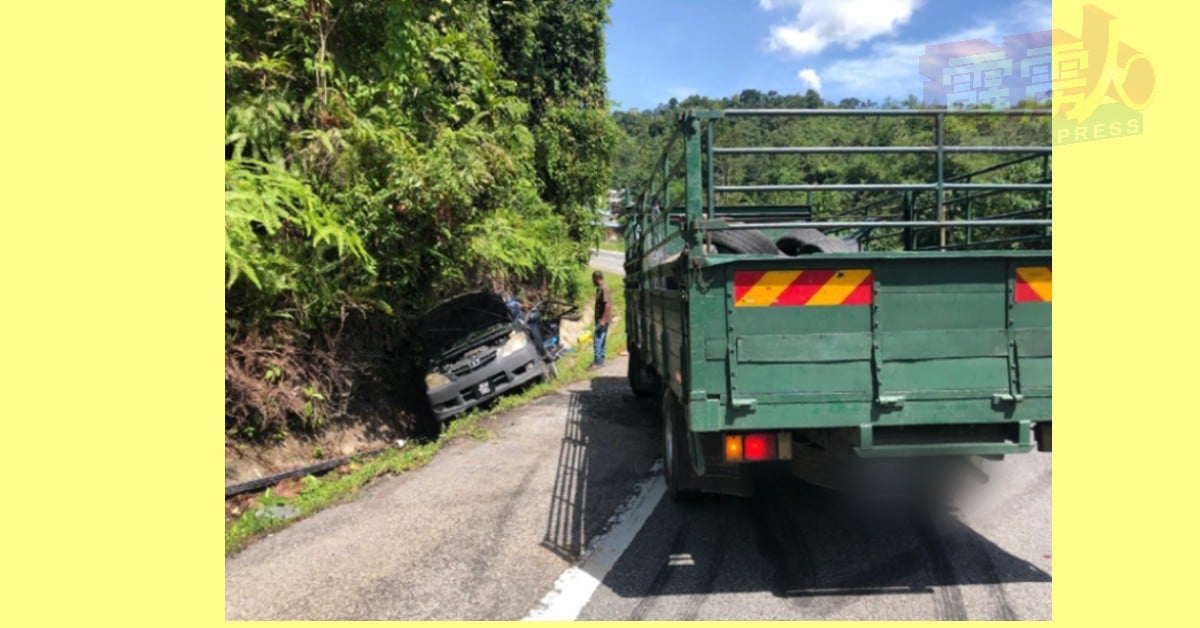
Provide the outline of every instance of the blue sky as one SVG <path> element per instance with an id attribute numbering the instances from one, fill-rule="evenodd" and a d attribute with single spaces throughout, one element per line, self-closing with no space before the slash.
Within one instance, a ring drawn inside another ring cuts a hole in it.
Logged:
<path id="1" fill-rule="evenodd" d="M 924 53 L 925 45 L 979 39 L 1001 44 L 1004 36 L 1050 30 L 1051 0 L 1007 0 L 983 2 L 960 0 L 613 0 L 606 29 L 609 98 L 621 109 L 644 109 L 693 94 L 715 97 L 731 96 L 746 88 L 784 93 L 803 93 L 812 85 L 828 101 L 851 97 L 881 101 L 888 96 L 902 100 L 911 94 L 921 97 L 923 78 L 918 70 L 918 58 Z"/>

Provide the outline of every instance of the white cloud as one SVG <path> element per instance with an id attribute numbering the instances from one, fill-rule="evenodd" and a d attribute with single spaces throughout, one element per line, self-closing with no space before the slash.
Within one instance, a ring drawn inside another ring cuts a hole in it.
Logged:
<path id="1" fill-rule="evenodd" d="M 1050 30 L 1052 22 L 1052 8 L 1050 0 L 1023 0 L 1018 3 L 1013 12 L 1012 25 L 1020 32 L 1036 32 Z"/>
<path id="2" fill-rule="evenodd" d="M 838 94 L 865 99 L 881 100 L 889 96 L 902 100 L 909 95 L 922 96 L 925 78 L 919 72 L 919 58 L 926 53 L 926 44 L 967 41 L 980 39 L 998 43 L 1001 39 L 1001 31 L 996 23 L 983 23 L 968 29 L 946 35 L 929 42 L 881 42 L 870 46 L 866 55 L 854 58 L 842 59 L 829 64 L 821 69 L 825 84 Z"/>
<path id="3" fill-rule="evenodd" d="M 832 44 L 852 49 L 864 42 L 879 36 L 894 33 L 899 26 L 907 22 L 924 0 L 759 0 L 760 7 L 769 11 L 784 7 L 798 7 L 795 17 L 788 21 L 771 27 L 767 45 L 769 50 L 790 52 L 799 55 L 816 54 Z"/>
<path id="4" fill-rule="evenodd" d="M 820 92 L 822 84 L 819 76 L 815 70 L 810 68 L 806 68 L 801 70 L 798 74 L 798 78 L 805 84 L 806 88 Z"/>
<path id="5" fill-rule="evenodd" d="M 918 59 L 924 52 L 925 44 L 908 44 L 891 43 L 872 47 L 868 56 L 836 61 L 823 68 L 822 72 L 831 86 L 836 86 L 838 92 L 863 99 L 876 98 L 886 95 L 902 98 L 909 94 L 921 94 L 922 80 L 918 68 Z"/>

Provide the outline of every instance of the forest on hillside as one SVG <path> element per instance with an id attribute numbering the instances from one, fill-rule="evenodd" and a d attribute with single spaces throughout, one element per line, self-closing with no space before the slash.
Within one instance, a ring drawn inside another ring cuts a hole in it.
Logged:
<path id="1" fill-rule="evenodd" d="M 614 154 L 612 188 L 629 190 L 635 198 L 646 191 L 650 175 L 661 176 L 663 151 L 671 137 L 679 134 L 677 118 L 686 110 L 773 109 L 911 110 L 926 109 L 914 95 L 904 100 L 887 99 L 882 103 L 849 98 L 834 102 L 823 100 L 819 93 L 785 94 L 748 89 L 725 98 L 691 96 L 681 101 L 674 99 L 649 110 L 614 111 L 612 117 L 621 131 Z M 936 179 L 936 155 L 926 154 L 822 154 L 722 155 L 714 160 L 713 176 L 717 185 L 842 184 L 871 183 L 933 183 Z M 714 145 L 722 147 L 849 146 L 931 146 L 935 144 L 933 116 L 798 116 L 794 117 L 729 117 L 714 123 Z M 795 192 L 744 193 L 730 192 L 718 194 L 717 205 L 773 205 L 812 206 L 813 219 L 882 220 L 899 218 L 907 201 L 918 219 L 934 219 L 933 192 L 921 192 L 908 199 L 897 190 L 813 193 Z M 1051 132 L 1049 116 L 947 116 L 943 138 L 946 145 L 1001 146 L 1050 146 Z M 944 164 L 944 180 L 965 183 L 1035 183 L 1048 180 L 1049 154 L 947 154 Z M 948 218 L 998 218 L 1002 217 L 1033 218 L 1049 217 L 1049 191 L 1015 191 L 989 195 L 962 191 L 946 193 Z M 1030 229 L 991 228 L 974 230 L 975 241 L 1016 239 L 995 245 L 1020 248 Z M 900 249 L 899 231 L 875 229 L 872 249 Z M 684 199 L 682 177 L 676 177 L 669 186 L 672 207 Z M 681 158 L 682 142 L 677 142 L 667 157 L 672 164 Z M 1022 102 L 1018 109 L 1048 108 L 1048 103 Z"/>
<path id="2" fill-rule="evenodd" d="M 816 92 L 783 95 L 749 89 L 727 98 L 691 97 L 644 111 L 608 111 L 604 32 L 609 0 L 357 0 L 227 0 L 225 33 L 225 266 L 226 434 L 231 440 L 268 442 L 346 419 L 355 400 L 409 403 L 423 397 L 420 351 L 413 334 L 416 316 L 449 295 L 480 288 L 576 299 L 581 266 L 600 236 L 597 214 L 607 188 L 641 191 L 684 109 L 769 108 L 913 108 L 916 100 L 873 103 L 849 99 L 828 103 Z M 750 155 L 724 158 L 713 173 L 721 183 L 928 182 L 932 156 Z M 737 118 L 718 125 L 717 144 L 735 146 L 931 144 L 929 121 L 907 118 L 856 119 Z M 1049 144 L 1049 123 L 1043 118 L 1016 117 L 946 125 L 948 143 Z M 846 194 L 814 206 L 816 218 L 843 215 L 867 205 L 869 218 L 895 211 L 896 194 Z M 1047 194 L 1013 194 L 975 204 L 978 217 L 1048 207 Z M 986 175 L 989 181 L 1037 180 L 1045 164 L 1033 159 Z M 947 161 L 947 177 L 962 177 L 996 162 L 997 156 L 963 155 Z M 759 203 L 801 203 L 783 192 L 754 198 Z M 746 196 L 731 192 L 722 203 L 751 202 Z"/>
<path id="3" fill-rule="evenodd" d="M 390 2 L 310 0 L 227 0 L 225 34 L 225 241 L 226 435 L 237 440 L 278 439 L 290 431 L 313 430 L 342 413 L 364 384 L 393 389 L 417 359 L 411 332 L 414 317 L 441 298 L 469 289 L 534 290 L 570 297 L 577 291 L 577 271 L 598 234 L 593 211 L 611 176 L 610 158 L 618 133 L 606 109 L 603 30 L 609 0 L 398 0 Z"/>

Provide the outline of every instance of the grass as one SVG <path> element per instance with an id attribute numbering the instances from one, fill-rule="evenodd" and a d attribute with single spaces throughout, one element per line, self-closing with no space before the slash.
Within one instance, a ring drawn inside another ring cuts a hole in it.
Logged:
<path id="1" fill-rule="evenodd" d="M 603 250 L 612 251 L 623 253 L 625 250 L 625 243 L 621 240 L 610 241 L 604 240 L 599 243 L 599 248 Z"/>
<path id="2" fill-rule="evenodd" d="M 377 477 L 408 472 L 426 465 L 444 447 L 463 437 L 486 441 L 491 435 L 485 423 L 487 419 L 551 393 L 571 383 L 595 376 L 586 369 L 593 362 L 594 352 L 589 346 L 580 346 L 577 351 L 558 361 L 559 377 L 555 380 L 540 382 L 517 394 L 502 397 L 493 405 L 484 409 L 475 409 L 447 424 L 437 439 L 430 442 L 411 444 L 401 448 L 390 447 L 372 458 L 356 458 L 351 463 L 320 478 L 310 475 L 303 479 L 303 487 L 298 494 L 290 498 L 274 495 L 270 489 L 259 499 L 260 507 L 252 508 L 226 525 L 225 552 L 227 556 L 237 553 L 259 538 L 288 526 L 328 507 L 354 499 L 363 487 Z M 605 281 L 612 293 L 614 310 L 621 318 L 612 325 L 606 346 L 606 358 L 614 357 L 625 348 L 624 294 L 622 277 L 605 272 Z M 297 516 L 287 519 L 272 515 L 264 506 L 288 506 L 298 512 Z M 592 306 L 592 291 L 586 291 L 580 307 L 589 311 Z M 590 286 L 591 268 L 583 268 L 579 274 Z"/>

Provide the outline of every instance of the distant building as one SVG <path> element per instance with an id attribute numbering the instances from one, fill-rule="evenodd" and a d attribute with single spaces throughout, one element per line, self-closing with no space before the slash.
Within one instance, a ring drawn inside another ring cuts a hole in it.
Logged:
<path id="1" fill-rule="evenodd" d="M 606 196 L 606 206 L 597 208 L 597 222 L 604 227 L 606 240 L 613 241 L 622 239 L 622 224 L 620 218 L 624 208 L 625 200 L 625 189 L 608 189 Z"/>
<path id="2" fill-rule="evenodd" d="M 624 212 L 626 189 L 609 189 L 607 192 L 607 201 L 609 214 L 615 218 L 620 216 Z"/>

